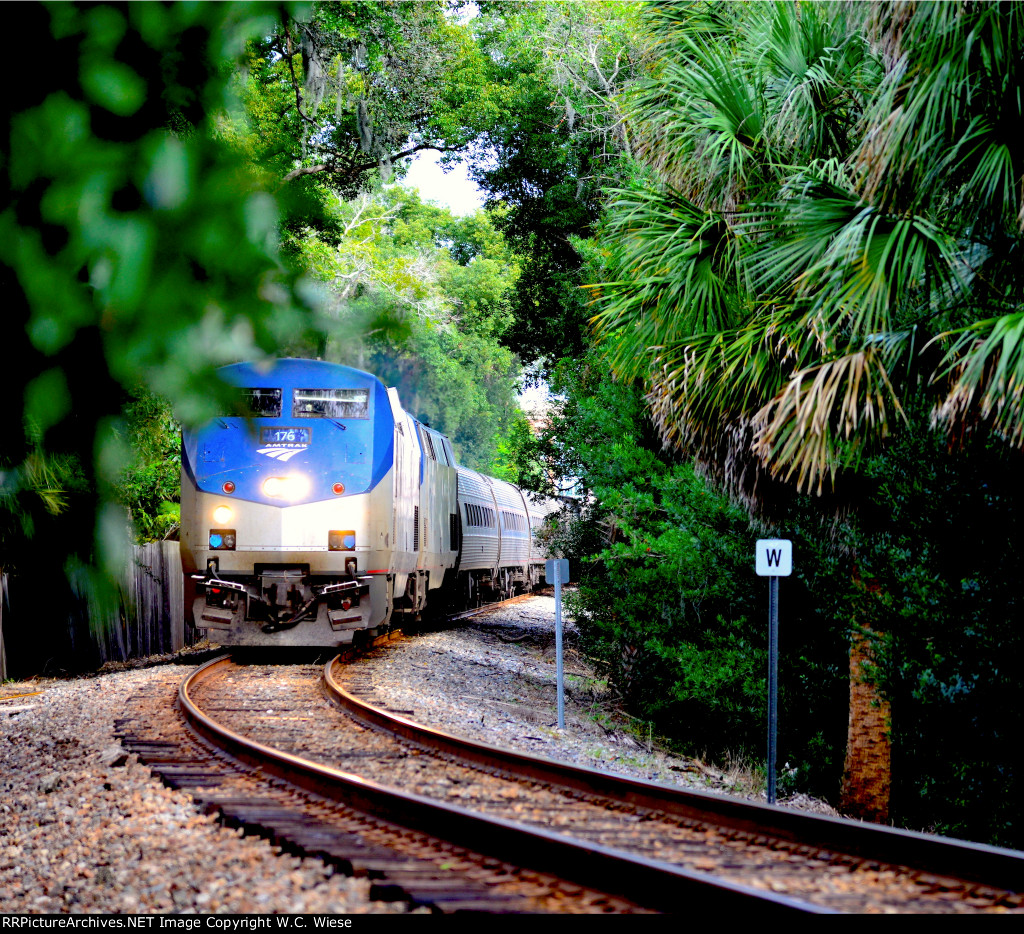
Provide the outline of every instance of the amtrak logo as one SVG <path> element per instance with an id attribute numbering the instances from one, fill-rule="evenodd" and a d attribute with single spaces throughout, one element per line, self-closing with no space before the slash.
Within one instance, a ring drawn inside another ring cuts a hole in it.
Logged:
<path id="1" fill-rule="evenodd" d="M 268 447 L 257 449 L 258 453 L 283 462 L 288 460 L 296 454 L 305 449 L 305 446 L 294 448 Z"/>

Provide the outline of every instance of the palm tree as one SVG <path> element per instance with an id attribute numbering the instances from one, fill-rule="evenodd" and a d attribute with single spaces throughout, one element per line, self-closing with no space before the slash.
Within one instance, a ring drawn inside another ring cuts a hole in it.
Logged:
<path id="1" fill-rule="evenodd" d="M 958 439 L 984 423 L 1010 444 L 1024 446 L 1024 321 L 1019 310 L 1024 147 L 1018 142 L 1024 13 L 1017 5 L 892 2 L 856 5 L 805 3 L 654 7 L 664 46 L 664 67 L 635 97 L 634 108 L 645 157 L 662 180 L 655 188 L 619 192 L 610 209 L 609 234 L 618 244 L 607 281 L 594 286 L 597 328 L 618 374 L 647 379 L 653 412 L 664 436 L 756 502 L 756 480 L 766 474 L 819 494 L 833 487 L 837 474 L 900 426 L 912 395 L 939 392 L 931 417 Z"/>
<path id="2" fill-rule="evenodd" d="M 1024 262 L 1024 148 L 1018 138 L 1024 98 L 1024 7 L 991 3 L 919 3 L 898 1 L 866 4 L 779 2 L 774 4 L 654 5 L 653 14 L 662 39 L 664 65 L 633 97 L 635 132 L 658 184 L 617 193 L 609 209 L 607 237 L 615 244 L 606 281 L 593 285 L 596 330 L 617 375 L 646 380 L 652 413 L 663 437 L 757 509 L 765 506 L 765 480 L 815 494 L 829 493 L 867 450 L 874 449 L 920 411 L 957 443 L 978 432 L 1024 448 Z M 866 644 L 855 635 L 851 649 L 851 687 L 856 687 Z M 847 765 L 855 761 L 852 716 Z"/>

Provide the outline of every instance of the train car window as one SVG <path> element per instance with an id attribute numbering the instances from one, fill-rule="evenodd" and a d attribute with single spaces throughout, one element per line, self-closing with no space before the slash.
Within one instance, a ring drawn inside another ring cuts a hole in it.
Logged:
<path id="1" fill-rule="evenodd" d="M 524 517 L 518 514 L 506 511 L 501 511 L 503 529 L 523 532 L 526 530 Z"/>
<path id="2" fill-rule="evenodd" d="M 321 417 L 347 419 L 368 419 L 369 389 L 295 389 L 293 393 L 292 408 L 292 417 Z"/>
<path id="3" fill-rule="evenodd" d="M 482 507 L 476 504 L 466 503 L 466 524 L 471 526 L 496 528 L 496 516 L 494 510 L 486 507 Z"/>
<path id="4" fill-rule="evenodd" d="M 278 388 L 262 388 L 244 387 L 239 390 L 238 414 L 244 416 L 267 417 L 280 417 L 282 410 L 282 390 Z"/>

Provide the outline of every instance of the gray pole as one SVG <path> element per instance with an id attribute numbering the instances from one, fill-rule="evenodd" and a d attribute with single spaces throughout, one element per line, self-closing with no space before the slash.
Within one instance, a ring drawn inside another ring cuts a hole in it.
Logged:
<path id="1" fill-rule="evenodd" d="M 768 700 L 768 727 L 767 798 L 768 804 L 776 804 L 776 759 L 778 670 L 778 576 L 769 576 L 769 612 L 770 622 L 769 645 Z"/>
<path id="2" fill-rule="evenodd" d="M 554 564 L 554 576 L 555 592 L 556 676 L 558 724 L 559 729 L 564 729 L 564 700 L 562 630 L 562 584 L 560 570 L 560 561 L 556 560 Z"/>

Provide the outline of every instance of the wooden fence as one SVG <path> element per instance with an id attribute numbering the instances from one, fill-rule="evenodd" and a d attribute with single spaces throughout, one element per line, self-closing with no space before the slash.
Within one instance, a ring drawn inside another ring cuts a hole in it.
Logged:
<path id="1" fill-rule="evenodd" d="M 109 661 L 120 661 L 177 651 L 195 638 L 194 629 L 187 637 L 185 628 L 181 563 L 178 542 L 157 542 L 133 547 L 119 589 L 118 605 L 101 611 L 95 603 L 51 584 L 46 599 L 38 599 L 41 584 L 20 574 L 0 575 L 0 678 L 95 667 Z"/>

